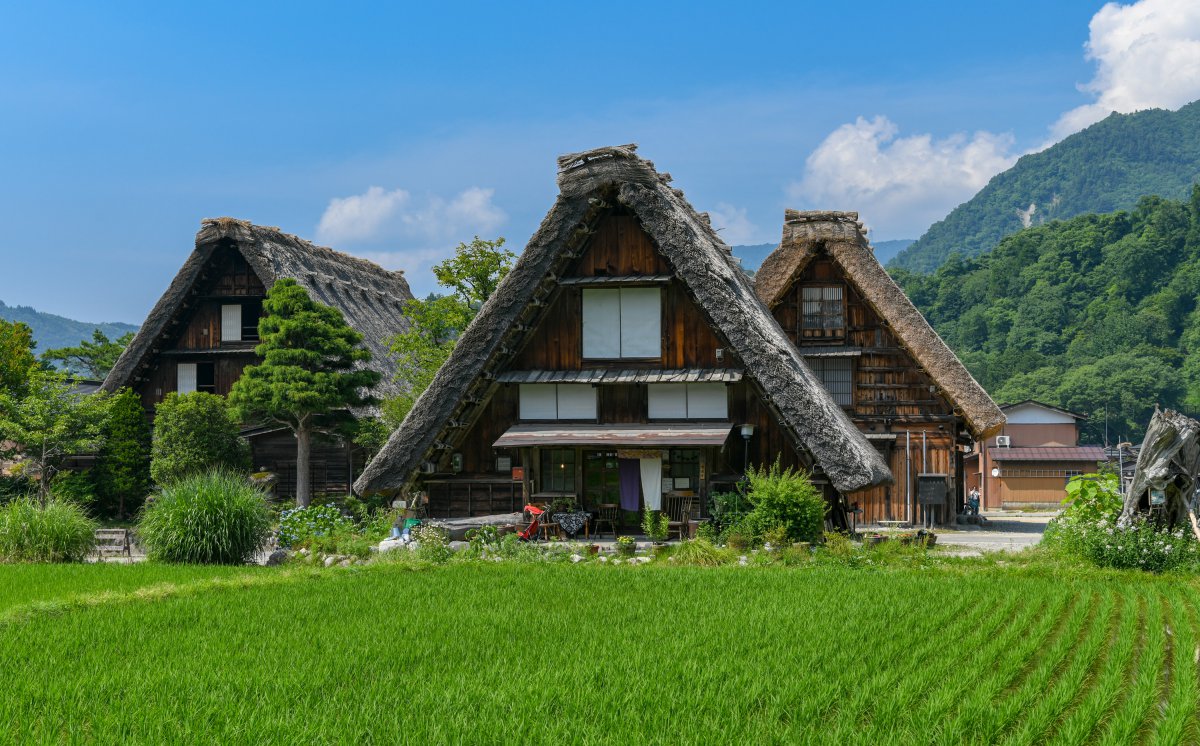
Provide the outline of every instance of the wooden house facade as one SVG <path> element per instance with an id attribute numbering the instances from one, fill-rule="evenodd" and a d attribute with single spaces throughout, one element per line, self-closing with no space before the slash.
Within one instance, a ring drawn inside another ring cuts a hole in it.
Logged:
<path id="1" fill-rule="evenodd" d="M 586 509 L 616 503 L 629 512 L 662 506 L 663 495 L 687 495 L 701 505 L 712 491 L 730 489 L 747 466 L 780 459 L 784 465 L 807 467 L 834 493 L 858 490 L 891 480 L 883 461 L 806 368 L 708 222 L 631 145 L 560 157 L 560 196 L 512 270 L 463 335 L 448 361 L 356 485 L 360 493 L 387 492 L 428 495 L 430 514 L 445 517 L 519 511 L 524 503 L 569 498 Z"/>
<path id="2" fill-rule="evenodd" d="M 246 366 L 260 361 L 254 350 L 258 342 L 258 324 L 267 290 L 279 277 L 293 278 L 317 301 L 339 309 L 348 323 L 364 335 L 364 344 L 373 352 L 371 365 L 384 375 L 378 394 L 387 395 L 396 384 L 387 339 L 407 328 L 402 305 L 413 296 L 402 274 L 269 228 L 227 218 L 203 221 L 192 253 L 101 386 L 111 392 L 127 386 L 138 393 L 151 419 L 156 405 L 172 392 L 204 392 L 226 396 Z M 289 430 L 247 423 L 244 432 L 252 448 L 253 469 L 277 474 L 276 492 L 284 497 L 295 494 L 295 439 Z M 319 437 L 313 441 L 312 466 L 313 492 L 346 494 L 365 461 L 362 453 L 343 440 Z"/>
<path id="3" fill-rule="evenodd" d="M 863 511 L 862 521 L 921 522 L 925 508 L 938 523 L 952 521 L 962 503 L 966 481 L 963 460 L 976 439 L 984 439 L 999 431 L 1005 420 L 1001 411 L 877 261 L 855 213 L 790 211 L 786 212 L 782 243 L 765 261 L 756 276 L 756 290 L 801 355 L 837 403 L 886 460 L 896 483 L 863 490 L 851 497 Z M 945 493 L 934 516 L 938 492 Z"/>

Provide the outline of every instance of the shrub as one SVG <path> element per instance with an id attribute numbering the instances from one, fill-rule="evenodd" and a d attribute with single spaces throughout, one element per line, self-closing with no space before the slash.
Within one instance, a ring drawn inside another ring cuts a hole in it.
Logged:
<path id="1" fill-rule="evenodd" d="M 102 428 L 103 443 L 98 453 L 94 474 L 98 511 L 103 515 L 121 518 L 137 512 L 150 489 L 150 464 L 151 432 L 140 397 L 130 389 L 124 389 L 113 397 L 107 417 Z"/>
<path id="2" fill-rule="evenodd" d="M 1078 519 L 1059 528 L 1068 536 L 1067 545 L 1071 550 L 1099 566 L 1120 569 L 1136 569 L 1154 572 L 1162 572 L 1184 568 L 1196 562 L 1199 553 L 1196 541 L 1190 531 L 1181 527 L 1173 531 L 1165 530 L 1139 516 L 1125 527 L 1103 518 L 1094 523 Z"/>
<path id="3" fill-rule="evenodd" d="M 157 484 L 164 486 L 174 481 L 215 469 L 234 471 L 249 470 L 249 448 L 238 435 L 239 426 L 230 413 L 228 405 L 223 397 L 202 392 L 183 394 L 171 393 L 157 405 L 151 454 L 151 476 Z"/>
<path id="4" fill-rule="evenodd" d="M 97 524 L 85 515 L 80 506 L 52 499 L 44 504 L 29 497 L 15 499 L 0 508 L 0 559 L 7 561 L 56 562 L 83 560 L 94 546 L 94 534 Z"/>
<path id="5" fill-rule="evenodd" d="M 50 493 L 55 500 L 75 505 L 83 509 L 87 509 L 94 505 L 97 498 L 95 486 L 92 475 L 86 472 L 70 472 L 64 471 L 56 473 L 51 481 Z"/>
<path id="6" fill-rule="evenodd" d="M 782 469 L 778 458 L 770 468 L 751 469 L 746 473 L 750 484 L 749 497 L 754 506 L 753 513 L 759 515 L 754 525 L 765 531 L 778 526 L 783 526 L 790 541 L 812 541 L 820 537 L 823 531 L 827 504 L 822 494 L 811 482 L 805 473 L 790 468 Z"/>
<path id="7" fill-rule="evenodd" d="M 699 538 L 680 543 L 671 556 L 678 564 L 698 566 L 715 566 L 730 563 L 737 560 L 732 551 L 716 547 L 706 539 Z"/>
<path id="8" fill-rule="evenodd" d="M 216 564 L 244 563 L 262 547 L 270 528 L 270 515 L 264 494 L 240 475 L 220 470 L 182 478 L 169 484 L 158 497 L 144 507 L 138 527 L 138 532 L 151 558 L 170 562 Z"/>
<path id="9" fill-rule="evenodd" d="M 412 531 L 412 537 L 417 543 L 415 551 L 417 557 L 422 560 L 439 564 L 447 562 L 452 553 L 449 547 L 447 534 L 440 528 L 429 525 L 423 525 Z"/>

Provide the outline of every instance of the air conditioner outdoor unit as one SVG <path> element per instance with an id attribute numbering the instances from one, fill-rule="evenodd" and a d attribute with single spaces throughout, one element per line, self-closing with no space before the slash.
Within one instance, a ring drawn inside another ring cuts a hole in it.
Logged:
<path id="1" fill-rule="evenodd" d="M 1011 436 L 1005 435 L 998 435 L 996 438 L 996 443 L 997 447 L 1003 448 L 1007 448 L 1011 447 Z"/>

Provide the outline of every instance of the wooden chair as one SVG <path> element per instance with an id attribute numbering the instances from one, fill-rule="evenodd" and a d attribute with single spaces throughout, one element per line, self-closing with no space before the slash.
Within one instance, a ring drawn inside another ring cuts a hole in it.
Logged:
<path id="1" fill-rule="evenodd" d="M 598 504 L 597 516 L 593 524 L 595 533 L 599 536 L 602 534 L 602 526 L 607 523 L 614 539 L 618 538 L 616 529 L 620 521 L 620 511 L 619 504 L 613 503 Z"/>
<path id="2" fill-rule="evenodd" d="M 694 496 L 690 495 L 671 494 L 666 496 L 664 502 L 668 518 L 668 539 L 673 532 L 678 539 L 682 540 L 694 509 Z"/>
<path id="3" fill-rule="evenodd" d="M 118 556 L 123 555 L 131 559 L 132 555 L 131 551 L 132 547 L 128 529 L 95 529 L 95 555 L 102 560 L 106 555 L 113 554 Z"/>
<path id="4" fill-rule="evenodd" d="M 549 540 L 552 535 L 561 537 L 558 524 L 553 521 L 551 511 L 551 503 L 542 503 L 537 506 L 544 511 L 540 517 L 541 521 L 539 531 L 543 540 Z"/>

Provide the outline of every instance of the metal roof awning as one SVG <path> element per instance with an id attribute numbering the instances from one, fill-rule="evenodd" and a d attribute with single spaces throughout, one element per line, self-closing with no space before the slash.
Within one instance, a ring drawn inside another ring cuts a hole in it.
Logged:
<path id="1" fill-rule="evenodd" d="M 838 346 L 814 346 L 810 347 L 798 347 L 799 354 L 803 357 L 839 357 L 862 356 L 864 350 L 858 347 Z"/>
<path id="2" fill-rule="evenodd" d="M 1001 447 L 989 449 L 990 458 L 995 461 L 1061 461 L 1084 462 L 1097 462 L 1107 460 L 1102 446 L 1044 446 L 1042 447 Z"/>
<path id="3" fill-rule="evenodd" d="M 687 369 L 673 370 L 651 369 L 589 369 L 584 370 L 526 371 L 506 371 L 497 376 L 497 381 L 503 383 L 579 383 L 602 384 L 712 382 L 734 383 L 740 381 L 745 373 L 741 370 L 729 369 Z"/>
<path id="4" fill-rule="evenodd" d="M 731 422 L 634 425 L 601 425 L 556 423 L 544 424 L 517 425 L 510 428 L 492 445 L 496 448 L 508 448 L 536 446 L 719 446 L 725 443 L 733 427 Z"/>

